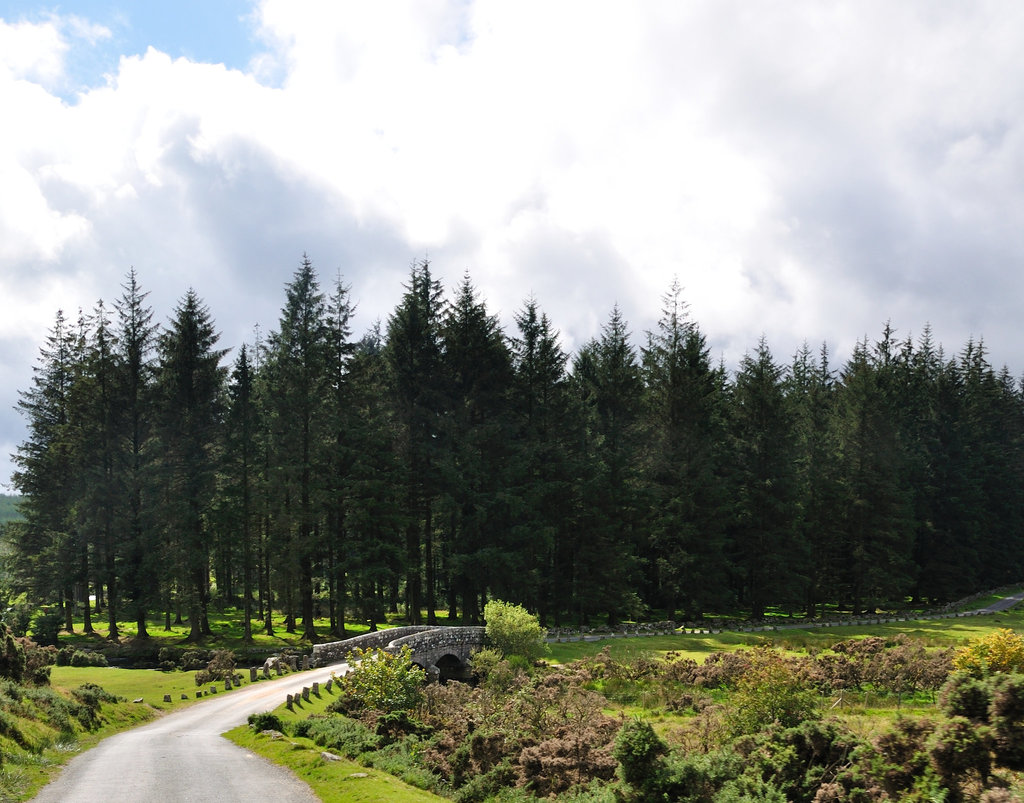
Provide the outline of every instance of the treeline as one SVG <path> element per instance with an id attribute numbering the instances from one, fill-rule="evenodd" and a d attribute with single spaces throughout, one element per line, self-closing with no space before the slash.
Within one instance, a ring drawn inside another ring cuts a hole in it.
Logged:
<path id="1" fill-rule="evenodd" d="M 37 601 L 61 606 L 68 628 L 78 616 L 92 629 L 91 594 L 116 638 L 118 621 L 134 620 L 142 637 L 150 615 L 189 620 L 192 639 L 209 631 L 207 611 L 213 597 L 243 606 L 247 637 L 253 619 L 272 632 L 274 610 L 311 639 L 321 615 L 338 635 L 353 618 L 377 620 L 399 608 L 415 623 L 439 610 L 474 624 L 491 595 L 525 604 L 549 625 L 652 615 L 695 618 L 706 612 L 741 609 L 758 618 L 771 606 L 814 615 L 830 604 L 857 612 L 914 598 L 936 603 L 1019 578 L 1024 512 L 1024 393 L 1006 370 L 994 371 L 977 342 L 948 357 L 929 335 L 899 342 L 888 326 L 876 342 L 862 341 L 840 369 L 806 347 L 784 364 L 762 339 L 732 375 L 712 359 L 704 334 L 686 310 L 678 284 L 668 289 L 660 322 L 637 349 L 617 308 L 596 337 L 570 356 L 537 301 L 527 299 L 507 334 L 465 277 L 448 299 L 426 260 L 412 265 L 400 302 L 384 324 L 354 338 L 349 288 L 339 279 L 325 292 L 305 257 L 289 283 L 278 326 L 261 342 L 240 347 L 228 367 L 211 314 L 194 291 L 185 293 L 167 325 L 158 328 L 133 270 L 113 308 L 101 303 L 73 323 L 58 312 L 29 389 L 20 398 L 29 433 L 14 458 L 25 521 L 8 525 L 9 575 Z"/>

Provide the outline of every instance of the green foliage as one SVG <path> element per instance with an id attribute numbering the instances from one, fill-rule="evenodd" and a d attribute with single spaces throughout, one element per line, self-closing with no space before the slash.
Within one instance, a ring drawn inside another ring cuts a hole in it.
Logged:
<path id="1" fill-rule="evenodd" d="M 981 677 L 993 672 L 1024 671 L 1024 638 L 1006 627 L 969 643 L 956 652 L 953 662 L 955 668 L 976 677 Z"/>
<path id="2" fill-rule="evenodd" d="M 548 651 L 544 640 L 546 632 L 540 625 L 537 617 L 531 614 L 521 606 L 499 600 L 489 600 L 485 606 L 486 635 L 491 644 L 504 656 L 519 656 L 531 661 L 540 657 Z"/>
<path id="3" fill-rule="evenodd" d="M 660 759 L 667 751 L 667 747 L 655 733 L 649 722 L 639 719 L 632 719 L 623 725 L 616 737 L 613 755 L 619 763 L 619 774 L 623 781 L 639 792 L 657 786 L 662 769 Z"/>
<path id="4" fill-rule="evenodd" d="M 281 719 L 275 714 L 271 712 L 261 712 L 252 714 L 247 717 L 247 722 L 250 727 L 259 732 L 267 730 L 273 730 L 284 733 L 285 729 Z"/>
<path id="5" fill-rule="evenodd" d="M 751 653 L 750 666 L 738 680 L 735 693 L 731 697 L 728 719 L 731 730 L 736 735 L 756 733 L 776 722 L 783 727 L 793 727 L 806 720 L 817 716 L 817 697 L 780 654 L 767 649 L 758 649 Z"/>
<path id="6" fill-rule="evenodd" d="M 58 642 L 58 635 L 63 623 L 61 615 L 56 612 L 44 612 L 35 617 L 32 624 L 31 634 L 34 641 L 40 645 L 49 646 L 56 646 Z"/>
<path id="7" fill-rule="evenodd" d="M 355 712 L 365 709 L 381 712 L 408 711 L 415 707 L 422 697 L 422 688 L 425 677 L 424 671 L 411 662 L 411 648 L 402 647 L 399 653 L 395 654 L 380 649 L 356 650 L 350 660 L 351 670 L 338 680 L 341 696 L 330 708 L 343 713 Z"/>
<path id="8" fill-rule="evenodd" d="M 24 649 L 6 625 L 0 625 L 0 678 L 4 678 L 19 682 L 24 676 L 26 668 L 26 658 Z"/>
<path id="9" fill-rule="evenodd" d="M 195 676 L 195 684 L 199 686 L 218 681 L 236 678 L 234 654 L 229 650 L 215 650 L 206 668 L 197 672 Z"/>
<path id="10" fill-rule="evenodd" d="M 363 754 L 377 749 L 381 743 L 380 737 L 363 722 L 338 715 L 333 715 L 310 721 L 308 737 L 324 748 L 350 758 L 355 758 Z"/>

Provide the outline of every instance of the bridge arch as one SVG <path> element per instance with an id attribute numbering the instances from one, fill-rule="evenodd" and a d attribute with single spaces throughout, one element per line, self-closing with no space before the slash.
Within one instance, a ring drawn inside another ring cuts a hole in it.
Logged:
<path id="1" fill-rule="evenodd" d="M 453 627 L 411 626 L 380 631 L 340 641 L 314 645 L 313 652 L 313 665 L 320 667 L 343 661 L 356 649 L 380 648 L 397 653 L 404 645 L 410 648 L 412 662 L 430 672 L 437 671 L 442 679 L 466 679 L 470 673 L 469 663 L 472 653 L 486 645 L 485 627 Z"/>

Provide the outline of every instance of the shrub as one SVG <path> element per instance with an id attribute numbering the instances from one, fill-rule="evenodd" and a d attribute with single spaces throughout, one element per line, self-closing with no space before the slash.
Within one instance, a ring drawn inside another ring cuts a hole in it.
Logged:
<path id="1" fill-rule="evenodd" d="M 210 651 L 199 648 L 190 648 L 183 652 L 180 659 L 180 666 L 182 670 L 187 671 L 200 670 L 205 668 L 211 659 Z"/>
<path id="2" fill-rule="evenodd" d="M 505 656 L 520 656 L 532 662 L 547 653 L 548 648 L 544 640 L 546 633 L 539 623 L 538 619 L 520 606 L 498 600 L 491 600 L 485 605 L 486 635 L 491 644 Z"/>
<path id="3" fill-rule="evenodd" d="M 357 649 L 352 660 L 352 669 L 338 681 L 342 696 L 330 706 L 328 710 L 343 713 L 355 712 L 364 709 L 380 712 L 405 711 L 413 709 L 422 698 L 424 671 L 411 662 L 411 649 L 405 645 L 397 655 L 380 649 L 363 650 Z"/>
<path id="4" fill-rule="evenodd" d="M 957 651 L 953 659 L 954 668 L 977 677 L 982 677 L 994 672 L 1024 671 L 1024 637 L 1004 628 L 972 641 Z"/>
<path id="5" fill-rule="evenodd" d="M 103 653 L 91 651 L 75 650 L 70 659 L 70 665 L 74 667 L 104 667 L 108 666 L 108 661 L 106 657 Z"/>
<path id="6" fill-rule="evenodd" d="M 666 745 L 657 735 L 647 720 L 633 719 L 622 726 L 616 738 L 612 755 L 619 763 L 619 774 L 623 781 L 638 791 L 653 787 L 662 771 L 661 758 L 667 751 Z"/>
<path id="7" fill-rule="evenodd" d="M 0 678 L 4 678 L 19 682 L 23 680 L 26 667 L 26 657 L 24 648 L 17 640 L 9 628 L 5 625 L 0 625 Z"/>
<path id="8" fill-rule="evenodd" d="M 58 642 L 58 635 L 63 623 L 62 614 L 55 612 L 44 612 L 35 617 L 32 624 L 31 634 L 34 641 L 39 644 L 46 646 L 56 646 Z"/>
<path id="9" fill-rule="evenodd" d="M 233 653 L 229 650 L 215 650 L 206 668 L 197 672 L 194 679 L 197 686 L 235 678 L 235 663 Z"/>
<path id="10" fill-rule="evenodd" d="M 248 725 L 258 732 L 269 730 L 273 730 L 284 733 L 284 728 L 283 723 L 277 715 L 271 712 L 261 712 L 248 715 L 247 721 Z"/>
<path id="11" fill-rule="evenodd" d="M 976 777 L 984 785 L 991 768 L 991 757 L 987 737 L 987 728 L 980 728 L 974 723 L 963 717 L 954 717 L 941 724 L 931 736 L 928 743 L 931 766 L 942 781 L 944 787 L 953 790 L 959 790 L 964 780 Z"/>
<path id="12" fill-rule="evenodd" d="M 947 717 L 963 717 L 978 723 L 987 723 L 991 698 L 991 683 L 963 672 L 955 672 L 947 681 L 940 691 L 939 700 L 940 708 Z"/>
<path id="13" fill-rule="evenodd" d="M 322 719 L 312 720 L 307 736 L 319 745 L 349 758 L 355 758 L 365 753 L 376 750 L 380 744 L 380 738 L 362 722 L 341 716 L 329 716 Z"/>
<path id="14" fill-rule="evenodd" d="M 735 693 L 730 701 L 732 708 L 727 718 L 734 735 L 757 733 L 773 723 L 777 723 L 783 727 L 795 727 L 805 720 L 817 717 L 815 694 L 806 688 L 802 680 L 779 654 L 769 649 L 758 649 L 751 652 L 749 669 L 737 681 Z"/>

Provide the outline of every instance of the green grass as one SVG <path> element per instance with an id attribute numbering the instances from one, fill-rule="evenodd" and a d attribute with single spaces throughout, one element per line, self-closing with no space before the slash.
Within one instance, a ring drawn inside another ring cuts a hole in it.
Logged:
<path id="1" fill-rule="evenodd" d="M 196 701 L 195 672 L 121 669 L 110 667 L 80 667 L 54 666 L 51 671 L 51 687 L 69 691 L 85 683 L 95 683 L 111 693 L 130 701 L 141 698 L 145 704 L 158 711 L 169 711 L 186 706 Z M 162 700 L 165 694 L 171 694 L 172 703 L 166 703 Z M 224 691 L 222 683 L 217 693 L 231 693 Z M 243 672 L 243 682 L 248 682 L 247 673 Z M 187 695 L 187 700 L 180 699 L 182 694 Z"/>
<path id="2" fill-rule="evenodd" d="M 446 799 L 406 784 L 397 778 L 379 770 L 365 767 L 347 759 L 327 761 L 321 755 L 324 750 L 309 739 L 298 737 L 273 738 L 255 733 L 247 724 L 228 731 L 224 736 L 234 743 L 275 763 L 287 767 L 311 787 L 315 794 L 325 803 L 419 803 Z M 321 688 L 321 698 L 314 697 L 300 709 L 290 712 L 282 705 L 273 711 L 287 727 L 312 715 L 321 714 L 335 697 Z"/>
<path id="3" fill-rule="evenodd" d="M 309 642 L 303 639 L 301 625 L 297 626 L 295 634 L 285 631 L 284 616 L 274 615 L 274 636 L 265 635 L 262 622 L 252 620 L 252 643 L 245 644 L 241 609 L 227 607 L 209 611 L 208 618 L 213 634 L 197 642 L 198 646 L 222 648 L 236 650 L 249 649 L 271 651 L 292 647 L 308 646 Z M 104 614 L 92 618 L 93 634 L 85 634 L 80 617 L 75 620 L 75 633 L 61 632 L 60 643 L 79 646 L 100 647 L 106 642 L 110 631 Z M 189 623 L 173 624 L 168 631 L 162 617 L 151 617 L 146 621 L 151 643 L 157 646 L 189 646 L 186 642 L 190 629 Z M 118 623 L 121 641 L 132 641 L 137 634 L 136 623 L 124 621 Z M 329 619 L 317 619 L 314 623 L 320 641 L 334 640 L 329 631 Z M 368 624 L 349 623 L 346 627 L 346 638 L 368 632 Z M 382 629 L 393 625 L 379 623 Z"/>
<path id="4" fill-rule="evenodd" d="M 775 646 L 795 652 L 804 652 L 810 649 L 825 649 L 840 640 L 871 636 L 891 637 L 902 633 L 936 647 L 957 646 L 1001 628 L 1024 630 L 1024 611 L 1015 609 L 1002 613 L 949 619 L 919 620 L 872 625 L 856 625 L 828 628 L 793 629 L 744 633 L 731 631 L 714 634 L 683 634 L 667 636 L 604 638 L 598 641 L 550 643 L 549 662 L 561 664 L 595 654 L 606 646 L 615 660 L 628 660 L 643 654 L 658 656 L 672 650 L 700 662 L 710 653 L 766 645 Z"/>

